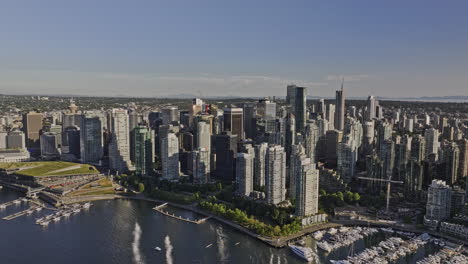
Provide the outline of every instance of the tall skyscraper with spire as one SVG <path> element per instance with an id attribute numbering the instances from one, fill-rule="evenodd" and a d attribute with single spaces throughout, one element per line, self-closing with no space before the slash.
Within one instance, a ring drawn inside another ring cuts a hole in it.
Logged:
<path id="1" fill-rule="evenodd" d="M 343 87 L 344 85 L 344 80 L 343 80 L 341 85 L 341 89 L 336 91 L 336 107 L 334 125 L 335 129 L 342 131 L 343 131 L 345 122 L 345 96 Z"/>

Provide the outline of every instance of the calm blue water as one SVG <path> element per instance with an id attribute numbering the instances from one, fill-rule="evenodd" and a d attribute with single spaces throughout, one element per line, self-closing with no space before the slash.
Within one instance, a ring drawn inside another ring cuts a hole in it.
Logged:
<path id="1" fill-rule="evenodd" d="M 8 221 L 0 220 L 0 263 L 14 264 L 37 263 L 126 263 L 265 263 L 286 264 L 305 263 L 292 254 L 289 249 L 275 249 L 211 220 L 199 225 L 183 222 L 160 214 L 152 209 L 154 203 L 143 201 L 123 200 L 95 201 L 92 207 L 88 210 L 44 227 L 34 224 L 35 218 L 51 213 L 48 209 Z M 375 244 L 385 238 L 382 234 L 358 241 L 354 247 L 355 253 Z M 342 248 L 328 255 L 320 254 L 320 262 L 327 263 L 329 259 L 344 259 L 349 252 L 349 248 Z M 0 204 L 21 197 L 21 194 L 4 188 L 0 193 Z M 27 205 L 14 205 L 0 211 L 0 218 L 27 208 Z M 167 208 L 177 214 L 195 219 L 201 217 L 190 212 Z M 310 238 L 306 243 L 314 249 L 314 241 Z M 414 257 L 399 263 L 414 263 Z M 417 260 L 426 254 L 424 250 L 416 258 Z M 153 250 L 157 245 L 162 251 Z M 213 243 L 211 247 L 205 247 Z"/>
<path id="2" fill-rule="evenodd" d="M 35 219 L 52 211 L 43 211 L 20 217 L 10 221 L 0 220 L 0 263 L 16 264 L 31 263 L 184 263 L 305 263 L 298 259 L 287 249 L 274 249 L 267 246 L 238 232 L 212 221 L 198 225 L 182 222 L 162 215 L 151 209 L 156 204 L 143 201 L 119 200 L 94 202 L 90 209 L 55 223 L 51 222 L 46 228 L 34 224 Z M 0 204 L 15 199 L 21 194 L 3 188 L 0 192 Z M 14 205 L 0 211 L 0 218 L 27 208 L 26 204 L 18 206 Z M 178 211 L 179 216 L 194 217 L 191 212 Z M 161 247 L 161 251 L 153 250 L 156 246 Z M 213 244 L 210 248 L 205 248 L 209 244 Z M 241 242 L 238 246 L 234 246 L 237 242 Z"/>

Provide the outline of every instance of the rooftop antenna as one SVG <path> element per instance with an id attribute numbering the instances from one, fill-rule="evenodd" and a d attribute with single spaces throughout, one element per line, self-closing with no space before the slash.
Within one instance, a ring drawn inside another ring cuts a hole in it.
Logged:
<path id="1" fill-rule="evenodd" d="M 341 90 L 342 92 L 344 88 L 344 77 L 342 77 Z"/>

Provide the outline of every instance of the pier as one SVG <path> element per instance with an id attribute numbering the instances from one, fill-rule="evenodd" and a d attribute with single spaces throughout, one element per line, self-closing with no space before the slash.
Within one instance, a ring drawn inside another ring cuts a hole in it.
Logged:
<path id="1" fill-rule="evenodd" d="M 4 209 L 8 207 L 9 206 L 16 204 L 21 204 L 22 201 L 23 203 L 23 198 L 19 198 L 19 199 L 14 200 L 6 203 L 0 204 L 0 209 Z"/>
<path id="2" fill-rule="evenodd" d="M 162 208 L 166 207 L 168 204 L 169 203 L 165 203 L 152 208 L 156 211 L 157 211 L 162 214 L 179 220 L 191 223 L 198 224 L 204 223 L 206 221 L 210 218 L 211 218 L 210 216 L 202 218 L 203 219 L 193 220 L 192 220 L 188 218 L 184 218 L 180 216 L 177 216 L 173 214 L 171 214 L 162 210 Z"/>
<path id="3" fill-rule="evenodd" d="M 12 220 L 18 217 L 28 214 L 32 213 L 38 208 L 40 208 L 40 206 L 34 206 L 27 209 L 13 214 L 2 218 L 4 220 Z"/>

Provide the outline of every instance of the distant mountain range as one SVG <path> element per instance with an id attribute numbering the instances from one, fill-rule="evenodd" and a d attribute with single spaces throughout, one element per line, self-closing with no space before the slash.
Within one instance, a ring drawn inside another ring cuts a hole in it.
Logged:
<path id="1" fill-rule="evenodd" d="M 391 100 L 414 101 L 468 101 L 468 96 L 432 96 L 410 97 L 384 97 L 376 96 L 376 99 L 381 100 Z M 108 97 L 127 98 L 160 98 L 183 99 L 190 99 L 200 97 L 196 95 L 188 93 L 177 94 L 164 96 L 160 96 L 156 97 L 152 96 L 147 97 L 141 96 L 133 97 L 120 94 L 118 95 L 110 96 Z M 72 94 L 18 94 L 10 93 L 8 94 L 0 94 L 0 95 L 15 96 L 42 96 L 65 97 L 105 97 L 103 96 L 92 96 Z M 247 98 L 265 98 L 263 97 L 256 97 L 240 96 L 227 95 L 223 96 L 204 96 L 201 98 L 212 99 L 224 99 Z M 350 96 L 346 99 L 353 100 L 363 100 L 367 99 L 367 96 Z M 308 96 L 308 99 L 334 99 L 334 97 Z M 276 98 L 283 99 L 286 97 L 284 96 L 276 96 Z"/>

